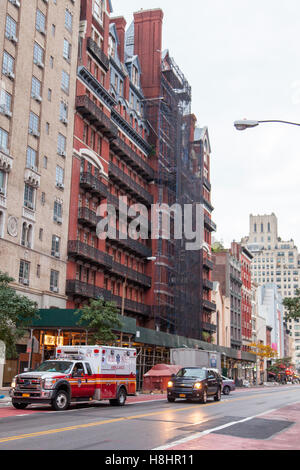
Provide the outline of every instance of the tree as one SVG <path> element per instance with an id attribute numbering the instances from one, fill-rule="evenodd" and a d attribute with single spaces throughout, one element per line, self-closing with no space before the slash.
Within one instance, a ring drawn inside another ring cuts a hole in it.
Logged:
<path id="1" fill-rule="evenodd" d="M 294 298 L 285 298 L 283 301 L 283 306 L 284 306 L 288 313 L 287 313 L 285 318 L 286 320 L 293 319 L 299 319 L 300 317 L 300 289 L 296 289 L 296 294 Z"/>
<path id="2" fill-rule="evenodd" d="M 7 275 L 7 274 L 0 271 L 0 339 L 6 344 L 6 354 L 7 358 L 14 358 L 17 356 L 16 345 L 17 341 L 25 335 L 27 329 L 32 325 L 32 321 L 38 317 L 37 313 L 38 309 L 37 303 L 32 301 L 27 297 L 18 294 L 8 285 L 15 280 Z"/>
<path id="3" fill-rule="evenodd" d="M 211 249 L 213 253 L 217 253 L 222 252 L 225 250 L 223 242 L 223 240 L 219 241 L 215 241 L 212 245 L 212 249 Z"/>
<path id="4" fill-rule="evenodd" d="M 113 330 L 117 330 L 121 328 L 123 324 L 118 315 L 119 310 L 114 302 L 107 302 L 102 298 L 95 300 L 91 300 L 89 305 L 85 306 L 74 313 L 81 316 L 78 322 L 78 326 L 83 326 L 90 332 L 89 339 L 90 344 L 105 344 L 113 342 L 116 340 L 116 336 L 113 332 Z"/>
<path id="5" fill-rule="evenodd" d="M 268 368 L 268 372 L 271 372 L 277 375 L 281 373 L 285 373 L 286 369 L 289 369 L 292 365 L 292 359 L 289 357 L 286 358 L 278 359 Z"/>
<path id="6" fill-rule="evenodd" d="M 270 346 L 259 343 L 253 343 L 251 344 L 250 345 L 251 349 L 249 352 L 257 356 L 261 359 L 272 359 L 276 357 L 277 357 L 278 353 L 272 348 Z"/>

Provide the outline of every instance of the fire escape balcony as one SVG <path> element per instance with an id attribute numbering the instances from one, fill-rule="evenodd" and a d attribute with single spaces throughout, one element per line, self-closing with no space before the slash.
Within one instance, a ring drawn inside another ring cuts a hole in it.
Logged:
<path id="1" fill-rule="evenodd" d="M 110 238 L 107 239 L 112 243 L 114 243 L 123 247 L 129 251 L 143 258 L 147 258 L 152 256 L 152 249 L 145 245 L 140 241 L 131 238 L 127 235 L 127 239 L 120 238 L 120 234 L 118 230 L 116 230 L 116 239 Z"/>
<path id="2" fill-rule="evenodd" d="M 116 139 L 118 136 L 118 129 L 115 124 L 113 124 L 110 118 L 86 95 L 76 96 L 75 106 L 77 111 L 86 119 L 98 130 L 100 131 L 110 140 Z"/>
<path id="3" fill-rule="evenodd" d="M 127 312 L 133 313 L 144 316 L 145 317 L 150 317 L 151 315 L 151 307 L 129 299 L 124 299 L 124 310 Z M 122 297 L 117 295 L 111 294 L 111 301 L 114 301 L 121 310 L 122 307 Z"/>
<path id="4" fill-rule="evenodd" d="M 84 225 L 90 227 L 96 227 L 99 219 L 98 220 L 97 214 L 93 211 L 86 207 L 80 207 L 78 211 L 78 222 L 82 225 Z"/>
<path id="5" fill-rule="evenodd" d="M 200 324 L 200 328 L 204 331 L 211 333 L 216 333 L 217 329 L 217 326 L 210 323 L 205 322 L 201 322 Z"/>
<path id="6" fill-rule="evenodd" d="M 96 299 L 102 297 L 107 301 L 111 301 L 111 293 L 105 289 L 77 280 L 67 280 L 66 285 L 66 291 L 67 295 L 78 296 L 86 298 Z"/>
<path id="7" fill-rule="evenodd" d="M 138 155 L 119 137 L 112 142 L 112 148 L 116 154 L 121 156 L 123 160 L 136 170 L 137 172 L 142 174 L 142 175 L 146 180 L 150 181 L 154 180 L 155 175 L 153 170 L 150 165 L 146 162 Z"/>
<path id="8" fill-rule="evenodd" d="M 109 165 L 109 170 L 110 178 L 114 181 L 121 187 L 122 187 L 132 194 L 138 199 L 145 203 L 149 206 L 153 203 L 153 197 L 150 193 L 137 183 L 129 176 L 126 174 L 119 168 L 115 164 L 111 163 Z"/>
<path id="9" fill-rule="evenodd" d="M 135 220 L 138 216 L 141 223 L 145 227 L 149 227 L 149 231 L 151 228 L 151 222 L 140 214 L 130 216 L 128 213 L 130 206 L 128 206 L 123 203 L 121 198 L 121 206 L 119 197 L 116 196 L 111 194 L 108 194 L 107 201 L 107 203 L 113 206 L 119 211 L 120 208 L 122 214 L 127 214 L 127 215 L 128 220 Z"/>
<path id="10" fill-rule="evenodd" d="M 150 288 L 152 284 L 152 278 L 144 274 L 134 270 L 128 267 L 114 261 L 113 260 L 112 267 L 112 274 L 116 274 L 122 278 L 126 278 L 130 281 L 134 282 L 145 287 Z"/>
<path id="11" fill-rule="evenodd" d="M 99 250 L 78 240 L 73 241 L 68 241 L 68 255 L 75 258 L 80 259 L 95 265 L 104 267 L 111 270 L 112 266 L 112 257 L 106 253 Z"/>
<path id="12" fill-rule="evenodd" d="M 204 255 L 203 258 L 203 265 L 210 270 L 213 270 L 214 266 L 214 264 L 211 258 L 212 257 L 210 257 L 206 255 Z"/>
<path id="13" fill-rule="evenodd" d="M 204 299 L 203 300 L 203 306 L 205 309 L 210 311 L 211 312 L 215 312 L 216 310 L 216 304 L 208 300 Z"/>
<path id="14" fill-rule="evenodd" d="M 208 179 L 204 177 L 203 179 L 203 183 L 207 190 L 210 191 L 211 191 L 211 184 L 208 180 Z"/>
<path id="15" fill-rule="evenodd" d="M 212 290 L 211 291 L 213 290 L 213 282 L 207 279 L 203 279 L 203 287 L 208 290 Z"/>
<path id="16" fill-rule="evenodd" d="M 217 225 L 206 215 L 204 215 L 204 223 L 206 227 L 207 227 L 210 232 L 216 232 L 217 228 Z"/>
<path id="17" fill-rule="evenodd" d="M 109 69 L 109 60 L 105 53 L 103 51 L 91 37 L 90 36 L 87 40 L 87 49 L 104 69 L 107 72 Z"/>
<path id="18" fill-rule="evenodd" d="M 104 199 L 106 199 L 108 195 L 108 188 L 106 185 L 90 172 L 85 172 L 80 174 L 80 186 L 84 189 L 90 192 L 94 195 Z"/>

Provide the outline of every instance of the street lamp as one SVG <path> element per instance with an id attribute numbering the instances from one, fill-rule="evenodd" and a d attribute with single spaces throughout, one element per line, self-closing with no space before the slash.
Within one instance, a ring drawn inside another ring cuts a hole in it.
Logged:
<path id="1" fill-rule="evenodd" d="M 291 122 L 287 121 L 279 120 L 263 120 L 265 121 L 249 120 L 245 119 L 243 120 L 239 120 L 234 122 L 234 126 L 237 130 L 242 131 L 251 128 L 257 127 L 259 124 L 264 123 L 280 123 L 297 126 L 300 126 L 300 123 Z"/>

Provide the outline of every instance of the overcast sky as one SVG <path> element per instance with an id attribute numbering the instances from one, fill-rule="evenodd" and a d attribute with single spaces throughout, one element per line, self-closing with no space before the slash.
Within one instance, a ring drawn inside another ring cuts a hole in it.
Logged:
<path id="1" fill-rule="evenodd" d="M 213 219 L 218 224 L 217 239 L 222 239 L 227 247 L 233 239 L 238 241 L 249 232 L 249 215 L 268 214 L 274 212 L 278 218 L 279 236 L 288 240 L 293 238 L 300 249 L 300 127 L 277 124 L 264 124 L 256 128 L 242 132 L 235 131 L 233 124 L 235 120 L 244 118 L 261 120 L 276 119 L 300 122 L 300 4 L 299 0 L 194 0 L 187 2 L 180 0 L 113 0 L 114 16 L 125 16 L 129 26 L 133 18 L 132 13 L 139 10 L 160 7 L 164 12 L 163 49 L 168 49 L 192 86 L 193 103 L 192 111 L 198 118 L 199 126 L 208 126 L 212 149 L 211 179 L 212 183 L 212 201 L 215 208 Z"/>

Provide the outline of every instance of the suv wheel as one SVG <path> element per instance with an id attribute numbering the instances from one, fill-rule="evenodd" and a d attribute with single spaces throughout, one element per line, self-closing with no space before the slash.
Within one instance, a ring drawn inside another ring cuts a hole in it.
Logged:
<path id="1" fill-rule="evenodd" d="M 168 402 L 173 403 L 175 402 L 175 398 L 168 396 L 167 398 Z"/>
<path id="2" fill-rule="evenodd" d="M 215 395 L 214 400 L 216 401 L 220 401 L 221 399 L 221 388 L 218 388 L 217 394 Z"/>
<path id="3" fill-rule="evenodd" d="M 28 404 L 26 403 L 19 403 L 13 400 L 12 401 L 12 405 L 18 410 L 23 410 L 27 408 Z"/>
<path id="4" fill-rule="evenodd" d="M 207 402 L 207 390 L 204 390 L 202 394 L 202 396 L 200 400 L 201 403 L 206 404 Z"/>
<path id="5" fill-rule="evenodd" d="M 224 395 L 229 395 L 230 393 L 230 388 L 228 385 L 224 387 L 223 390 Z"/>
<path id="6" fill-rule="evenodd" d="M 57 411 L 64 411 L 68 409 L 69 405 L 69 397 L 67 393 L 63 390 L 59 390 L 56 394 L 52 402 L 52 407 Z"/>

